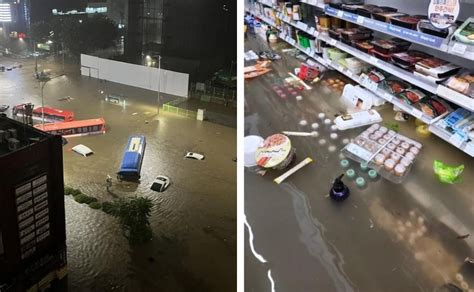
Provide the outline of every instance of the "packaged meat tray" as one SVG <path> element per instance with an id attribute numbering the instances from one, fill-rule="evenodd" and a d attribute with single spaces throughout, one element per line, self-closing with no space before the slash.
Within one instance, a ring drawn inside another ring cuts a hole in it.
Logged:
<path id="1" fill-rule="evenodd" d="M 374 83 L 379 83 L 385 80 L 386 78 L 385 74 L 383 72 L 376 69 L 372 69 L 367 75 L 371 81 L 376 82 Z"/>
<path id="2" fill-rule="evenodd" d="M 423 74 L 431 76 L 435 78 L 446 78 L 456 73 L 460 70 L 460 67 L 447 61 L 435 57 L 427 58 L 416 63 L 415 67 L 416 71 L 417 71 Z"/>
<path id="3" fill-rule="evenodd" d="M 392 62 L 392 58 L 393 54 L 384 54 L 374 50 L 373 53 L 373 55 L 379 59 L 380 59 L 386 62 Z"/>
<path id="4" fill-rule="evenodd" d="M 331 29 L 328 31 L 329 35 L 331 38 L 339 40 L 341 38 L 341 34 L 344 29 L 342 28 L 339 28 L 335 29 Z"/>
<path id="5" fill-rule="evenodd" d="M 372 54 L 373 50 L 374 50 L 374 46 L 372 45 L 370 41 L 358 41 L 354 42 L 355 47 L 367 54 Z"/>
<path id="6" fill-rule="evenodd" d="M 371 44 L 374 45 L 374 50 L 379 52 L 383 54 L 388 54 L 401 52 L 406 50 L 410 47 L 411 43 L 400 39 L 395 38 L 393 39 L 386 39 L 388 40 L 381 39 L 372 41 Z"/>
<path id="7" fill-rule="evenodd" d="M 427 96 L 423 91 L 416 89 L 406 89 L 406 90 L 399 94 L 398 97 L 404 101 L 406 103 L 411 105 L 419 102 Z"/>
<path id="8" fill-rule="evenodd" d="M 406 178 L 422 148 L 422 144 L 405 136 L 388 129 L 378 124 L 374 124 L 359 135 L 343 148 L 342 153 L 347 157 L 358 162 L 363 162 L 367 163 L 369 168 L 376 170 L 379 175 L 395 183 L 400 183 Z"/>
<path id="9" fill-rule="evenodd" d="M 447 104 L 439 99 L 431 97 L 428 97 L 419 102 L 419 106 L 422 112 L 426 115 L 432 118 L 434 118 L 440 116 L 444 114 L 448 111 L 449 108 L 448 108 Z"/>
<path id="10" fill-rule="evenodd" d="M 366 5 L 362 8 L 357 9 L 357 14 L 368 18 L 372 18 L 373 15 L 379 13 L 392 13 L 397 12 L 397 9 L 395 8 L 390 7 L 386 7 L 371 5 Z"/>
<path id="11" fill-rule="evenodd" d="M 449 88 L 465 95 L 471 98 L 474 98 L 474 73 L 465 72 L 465 73 L 450 77 L 444 84 L 445 86 Z"/>
<path id="12" fill-rule="evenodd" d="M 391 19 L 395 17 L 403 17 L 408 16 L 408 15 L 404 13 L 394 12 L 379 12 L 381 13 L 376 13 L 372 14 L 372 17 L 376 20 L 384 22 L 390 22 Z"/>
<path id="13" fill-rule="evenodd" d="M 347 4 L 343 4 L 341 7 L 342 10 L 345 11 L 356 14 L 357 13 L 357 9 L 363 8 L 365 6 L 363 5 L 355 5 Z"/>
<path id="14" fill-rule="evenodd" d="M 367 29 L 357 28 L 353 28 L 351 29 L 345 29 L 341 31 L 341 38 L 342 38 L 349 41 L 353 41 L 366 40 L 371 38 L 372 36 L 372 31 Z"/>
<path id="15" fill-rule="evenodd" d="M 414 30 L 418 29 L 417 28 L 418 22 L 422 20 L 422 19 L 426 19 L 426 16 L 418 15 L 414 15 L 416 16 L 406 16 L 394 17 L 390 20 L 393 25 L 395 25 Z"/>
<path id="16" fill-rule="evenodd" d="M 395 79 L 390 79 L 390 78 L 383 81 L 383 88 L 390 93 L 394 95 L 397 95 L 412 87 L 410 84 L 401 80 Z"/>
<path id="17" fill-rule="evenodd" d="M 409 50 L 411 51 L 397 53 L 393 54 L 392 58 L 394 62 L 407 67 L 414 67 L 416 63 L 428 58 L 432 57 L 432 56 L 422 52 L 413 50 Z"/>
<path id="18" fill-rule="evenodd" d="M 422 20 L 418 23 L 417 28 L 417 30 L 426 34 L 427 34 L 442 38 L 447 38 L 450 34 L 450 30 L 448 29 L 443 29 L 435 27 L 429 20 Z"/>

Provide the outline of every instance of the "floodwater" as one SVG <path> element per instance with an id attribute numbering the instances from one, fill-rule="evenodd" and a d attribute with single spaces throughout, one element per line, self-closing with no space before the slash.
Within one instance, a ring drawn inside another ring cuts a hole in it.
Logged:
<path id="1" fill-rule="evenodd" d="M 332 180 L 345 171 L 339 166 L 344 140 L 358 135 L 363 129 L 356 129 L 338 132 L 338 138 L 333 140 L 328 136 L 331 132 L 317 116 L 323 111 L 331 119 L 344 108 L 339 99 L 340 93 L 334 92 L 322 84 L 314 85 L 313 90 L 303 92 L 301 101 L 290 95 L 284 100 L 273 91 L 273 85 L 283 85 L 283 80 L 301 62 L 279 51 L 284 45 L 278 44 L 274 46 L 284 59 L 272 63 L 272 72 L 245 83 L 245 135 L 258 135 L 264 137 L 283 131 L 313 131 L 312 124 L 319 123 L 319 137 L 290 137 L 296 149 L 296 163 L 309 156 L 315 160 L 278 186 L 272 180 L 283 172 L 270 170 L 263 177 L 250 168 L 245 170 L 245 214 L 248 225 L 245 229 L 245 291 L 445 291 L 474 291 L 474 265 L 465 262 L 466 257 L 474 257 L 474 180 L 474 160 L 437 137 L 421 138 L 415 134 L 413 120 L 405 123 L 395 122 L 390 105 L 379 109 L 386 123 L 400 123 L 400 132 L 422 143 L 423 148 L 410 174 L 402 184 L 394 184 L 384 179 L 370 180 L 357 164 L 351 161 L 351 167 L 368 182 L 366 187 L 358 188 L 350 178 L 343 178 L 352 194 L 345 202 L 337 203 L 328 198 Z M 465 164 L 463 182 L 455 185 L 445 185 L 438 182 L 431 167 L 435 158 L 451 165 Z M 267 48 L 264 40 L 250 35 L 245 49 L 257 51 Z M 329 72 L 325 77 L 336 77 L 335 73 Z"/>
<path id="2" fill-rule="evenodd" d="M 101 201 L 110 201 L 118 197 L 144 196 L 151 199 L 154 204 L 150 221 L 153 232 L 153 241 L 132 247 L 123 236 L 117 220 L 104 213 L 79 204 L 70 197 L 65 197 L 67 229 L 68 263 L 68 284 L 71 291 L 235 291 L 236 283 L 236 164 L 233 160 L 236 155 L 236 130 L 216 124 L 198 121 L 163 112 L 156 116 L 156 93 L 148 91 L 79 76 L 78 66 L 67 65 L 67 75 L 53 79 L 45 85 L 45 105 L 74 111 L 77 119 L 103 117 L 107 124 L 107 133 L 103 135 L 73 138 L 68 138 L 69 142 L 64 148 L 64 162 L 65 184 L 81 189 L 84 193 L 96 197 Z M 25 67 L 0 74 L 0 104 L 13 105 L 26 102 L 33 102 L 40 106 L 39 87 L 33 78 L 34 64 L 31 60 L 16 60 L 2 59 L 0 63 L 22 62 Z M 134 134 L 144 134 L 148 140 L 142 171 L 140 184 L 120 183 L 115 180 L 115 174 L 119 166 L 128 136 Z M 172 184 L 164 193 L 153 192 L 149 188 L 154 178 L 160 174 L 170 176 Z M 125 107 L 104 102 L 101 92 L 124 95 L 127 100 Z M 72 152 L 71 147 L 82 143 L 95 151 L 92 156 L 85 158 Z M 187 160 L 182 157 L 188 151 L 198 152 L 207 156 L 204 161 Z M 107 193 L 105 179 L 108 174 L 114 178 L 111 193 Z M 43 66 L 60 73 L 60 65 L 50 63 Z M 70 96 L 72 101 L 59 101 L 66 96 Z"/>

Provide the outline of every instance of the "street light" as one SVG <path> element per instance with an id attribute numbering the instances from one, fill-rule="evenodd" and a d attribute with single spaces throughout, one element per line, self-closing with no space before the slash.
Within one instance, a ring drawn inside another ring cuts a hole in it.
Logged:
<path id="1" fill-rule="evenodd" d="M 41 72 L 38 78 L 41 88 L 41 93 L 42 111 L 42 128 L 44 131 L 44 88 L 47 82 L 51 80 L 52 79 L 43 72 Z M 43 83 L 42 85 L 40 84 Z"/>

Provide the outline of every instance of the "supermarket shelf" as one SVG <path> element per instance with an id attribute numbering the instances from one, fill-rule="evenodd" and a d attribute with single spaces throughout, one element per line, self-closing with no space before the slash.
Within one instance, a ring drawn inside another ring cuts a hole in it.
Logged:
<path id="1" fill-rule="evenodd" d="M 280 12 L 279 11 L 276 15 L 280 20 L 295 27 L 296 28 L 305 32 L 311 35 L 314 35 L 316 31 L 317 30 L 313 27 L 309 26 L 306 24 L 300 21 L 296 21 L 292 20 L 289 16 L 285 15 Z"/>
<path id="2" fill-rule="evenodd" d="M 272 1 L 270 0 L 259 0 L 256 2 L 258 2 L 264 5 L 271 7 L 273 7 Z"/>
<path id="3" fill-rule="evenodd" d="M 375 86 L 371 86 L 364 81 L 361 77 L 353 73 L 349 70 L 340 65 L 322 58 L 309 49 L 305 49 L 298 45 L 295 40 L 287 36 L 282 32 L 279 37 L 299 50 L 320 63 L 326 66 L 334 69 L 358 83 L 385 100 L 409 114 L 421 120 L 425 123 L 429 125 L 430 132 L 444 140 L 474 158 L 474 143 L 465 144 L 460 144 L 452 140 L 450 134 L 439 128 L 435 123 L 440 119 L 447 115 L 445 114 L 434 119 L 427 116 L 421 111 L 407 104 L 388 92 Z M 405 79 L 399 75 L 413 75 L 408 72 L 404 73 L 401 69 L 362 52 L 339 41 L 332 39 L 328 36 L 315 31 L 313 35 L 326 42 L 356 57 L 403 79 L 418 86 L 415 82 L 419 82 L 415 76 L 409 76 Z M 387 70 L 380 66 L 384 62 L 386 66 L 395 67 Z M 436 93 L 437 88 L 434 86 L 428 91 Z M 395 70 L 401 74 L 391 73 L 392 70 Z M 306 33 L 311 28 L 306 27 Z M 251 11 L 251 14 L 260 17 Z M 284 18 L 282 20 L 286 22 Z"/>
<path id="4" fill-rule="evenodd" d="M 317 31 L 318 38 L 339 49 L 357 58 L 397 77 L 416 86 L 432 93 L 436 95 L 437 89 L 437 85 L 416 76 L 412 73 L 404 70 L 394 65 L 387 62 L 381 60 L 371 55 L 365 53 L 357 49 L 345 44 L 340 41 L 331 38 L 325 34 L 320 34 Z"/>
<path id="5" fill-rule="evenodd" d="M 434 134 L 449 143 L 472 157 L 474 157 L 474 142 L 467 143 L 465 142 L 461 142 L 452 138 L 456 138 L 453 135 L 441 128 L 435 124 L 429 126 L 429 130 Z"/>
<path id="6" fill-rule="evenodd" d="M 324 9 L 325 7 L 324 1 L 320 0 L 302 0 L 299 2 L 304 3 L 305 3 L 309 5 L 314 6 L 319 8 Z"/>
<path id="7" fill-rule="evenodd" d="M 474 112 L 474 99 L 460 93 L 444 86 L 440 85 L 437 89 L 437 95 L 462 107 L 473 112 Z"/>
<path id="8" fill-rule="evenodd" d="M 321 64 L 325 66 L 328 66 L 328 64 L 326 60 L 325 60 L 314 52 L 315 51 L 310 48 L 304 48 L 299 45 L 296 40 L 288 36 L 287 36 L 284 32 L 280 33 L 279 37 L 302 52 L 315 60 Z"/>
<path id="9" fill-rule="evenodd" d="M 366 27 L 373 30 L 377 31 L 407 40 L 411 42 L 416 43 L 438 49 L 440 49 L 444 46 L 446 49 L 447 40 L 445 39 L 398 26 L 393 25 L 389 23 L 380 21 L 362 16 L 356 14 L 333 8 L 328 5 L 325 9 L 326 14 Z"/>
<path id="10" fill-rule="evenodd" d="M 450 44 L 449 38 L 442 38 L 405 28 L 362 16 L 356 14 L 333 8 L 328 5 L 324 9 L 327 15 L 339 18 L 373 30 L 409 41 L 418 44 L 436 49 L 445 53 L 464 58 L 470 61 L 474 60 L 474 46 L 470 46 L 452 41 Z"/>

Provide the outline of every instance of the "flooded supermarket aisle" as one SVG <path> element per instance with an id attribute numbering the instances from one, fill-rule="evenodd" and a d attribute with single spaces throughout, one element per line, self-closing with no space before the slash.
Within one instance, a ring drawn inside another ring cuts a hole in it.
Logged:
<path id="1" fill-rule="evenodd" d="M 341 150 L 353 139 L 369 127 L 363 127 L 341 131 L 331 127 L 334 118 L 347 108 L 340 100 L 342 89 L 331 84 L 355 84 L 352 80 L 334 70 L 326 71 L 319 82 L 311 84 L 311 89 L 292 88 L 285 79 L 306 59 L 283 41 L 268 45 L 264 35 L 248 34 L 244 51 L 270 51 L 282 57 L 271 62 L 269 73 L 245 81 L 245 136 L 254 135 L 264 138 L 286 131 L 305 135 L 289 135 L 296 154 L 290 168 L 309 156 L 313 161 L 280 184 L 272 181 L 286 171 L 248 167 L 245 171 L 245 213 L 247 224 L 245 230 L 245 291 L 471 291 L 474 287 L 474 267 L 468 260 L 474 256 L 474 200 L 472 196 L 474 164 L 472 158 L 435 136 L 421 137 L 416 133 L 414 119 L 404 122 L 396 121 L 389 103 L 377 108 L 385 126 L 398 125 L 398 133 L 420 142 L 423 147 L 409 175 L 399 184 L 378 176 L 372 179 L 366 166 L 349 159 Z M 433 172 L 433 162 L 439 158 L 450 165 L 464 164 L 463 181 L 457 184 L 441 184 Z M 333 201 L 329 195 L 334 179 L 344 173 L 343 181 L 350 189 L 350 196 L 343 202 Z M 252 66 L 256 61 L 248 61 L 245 66 Z M 363 179 L 364 184 L 359 184 L 358 177 Z M 352 179 L 348 168 L 354 172 Z"/>

